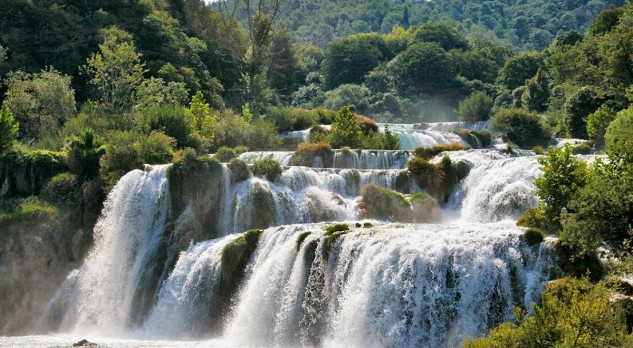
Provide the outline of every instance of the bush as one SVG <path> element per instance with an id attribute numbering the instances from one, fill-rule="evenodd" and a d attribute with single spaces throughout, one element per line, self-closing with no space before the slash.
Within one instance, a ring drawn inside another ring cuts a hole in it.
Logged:
<path id="1" fill-rule="evenodd" d="M 359 123 L 350 109 L 344 106 L 338 113 L 332 126 L 330 137 L 331 142 L 334 147 L 348 146 L 352 148 L 359 148 L 362 143 L 362 131 Z"/>
<path id="2" fill-rule="evenodd" d="M 355 117 L 358 122 L 360 125 L 361 130 L 365 136 L 369 135 L 373 133 L 378 133 L 379 129 L 378 125 L 375 120 L 365 116 L 356 114 Z"/>
<path id="3" fill-rule="evenodd" d="M 470 133 L 479 139 L 480 142 L 483 147 L 486 147 L 492 144 L 492 137 L 491 133 L 487 130 L 476 131 L 474 130 Z"/>
<path id="4" fill-rule="evenodd" d="M 453 132 L 456 134 L 460 136 L 460 138 L 470 145 L 471 148 L 478 148 L 479 146 L 478 138 L 468 129 L 461 129 Z"/>
<path id="5" fill-rule="evenodd" d="M 95 143 L 94 134 L 91 130 L 86 130 L 83 134 L 81 138 L 76 136 L 72 136 L 65 140 L 64 150 L 66 153 L 66 164 L 71 172 L 83 179 L 90 179 L 96 177 L 99 171 L 99 162 L 101 157 L 105 152 L 105 148 Z"/>
<path id="6" fill-rule="evenodd" d="M 524 214 L 519 217 L 517 223 L 518 226 L 527 227 L 534 227 L 543 230 L 547 230 L 553 232 L 557 230 L 552 228 L 551 224 L 547 221 L 544 210 L 541 208 L 534 207 L 526 210 Z"/>
<path id="7" fill-rule="evenodd" d="M 328 142 L 328 136 L 330 132 L 325 128 L 318 125 L 311 128 L 309 133 L 309 137 L 308 138 L 310 143 Z"/>
<path id="8" fill-rule="evenodd" d="M 190 136 L 190 130 L 191 126 L 185 116 L 185 108 L 179 105 L 155 105 L 139 111 L 144 121 L 144 126 L 147 133 L 154 131 L 161 131 L 166 135 L 175 139 L 174 147 L 182 148 L 188 146 L 192 146 Z"/>
<path id="9" fill-rule="evenodd" d="M 537 145 L 547 144 L 551 137 L 549 131 L 537 115 L 528 111 L 520 109 L 505 109 L 497 112 L 492 119 L 492 126 L 494 130 L 505 133 L 508 139 L 522 148 L 531 148 Z"/>
<path id="10" fill-rule="evenodd" d="M 51 179 L 43 190 L 41 196 L 48 201 L 55 204 L 70 206 L 75 206 L 81 202 L 81 185 L 77 177 L 70 173 L 61 173 Z"/>
<path id="11" fill-rule="evenodd" d="M 605 135 L 607 151 L 610 160 L 622 164 L 633 164 L 633 137 L 633 108 L 629 108 L 618 113 L 614 121 L 609 126 Z"/>
<path id="12" fill-rule="evenodd" d="M 49 203 L 42 200 L 35 196 L 33 196 L 26 198 L 11 202 L 11 209 L 6 212 L 0 212 L 0 223 L 4 221 L 15 221 L 52 219 L 58 217 L 58 210 Z"/>
<path id="13" fill-rule="evenodd" d="M 145 164 L 164 164 L 170 162 L 174 153 L 173 148 L 176 142 L 174 138 L 170 137 L 159 131 L 153 131 L 148 137 L 140 137 L 138 153 L 139 156 Z"/>
<path id="14" fill-rule="evenodd" d="M 220 146 L 216 151 L 216 152 L 213 157 L 215 159 L 221 162 L 228 162 L 233 159 L 237 157 L 236 151 L 234 149 L 224 146 Z"/>
<path id="15" fill-rule="evenodd" d="M 297 150 L 293 156 L 292 161 L 292 165 L 312 166 L 316 157 L 321 157 L 326 167 L 331 167 L 333 163 L 334 154 L 330 144 L 326 142 L 312 143 L 307 143 L 303 142 L 297 146 Z"/>
<path id="16" fill-rule="evenodd" d="M 7 105 L 3 105 L 0 110 L 0 154 L 11 148 L 16 139 L 17 139 L 19 126 L 15 120 L 12 113 Z"/>
<path id="17" fill-rule="evenodd" d="M 231 179 L 233 183 L 241 181 L 246 180 L 250 177 L 250 172 L 246 163 L 242 160 L 238 158 L 233 158 L 228 162 L 228 167 L 231 172 Z"/>
<path id="18" fill-rule="evenodd" d="M 626 338 L 626 326 L 621 312 L 610 303 L 610 293 L 602 282 L 594 286 L 586 280 L 570 278 L 563 278 L 547 285 L 542 296 L 542 305 L 533 307 L 534 314 L 530 317 L 524 317 L 522 312 L 517 313 L 517 320 L 520 324 L 506 323 L 494 329 L 484 338 L 466 340 L 464 347 L 469 348 L 489 348 L 515 347 L 528 348 L 551 347 L 619 347 L 624 346 Z"/>
<path id="19" fill-rule="evenodd" d="M 616 111 L 606 105 L 603 105 L 597 110 L 589 115 L 587 119 L 587 123 L 586 127 L 589 138 L 595 141 L 599 147 L 603 146 L 605 143 L 605 135 L 610 124 L 616 117 Z"/>
<path id="20" fill-rule="evenodd" d="M 414 149 L 414 156 L 426 159 L 430 159 L 443 152 L 467 150 L 468 148 L 462 144 L 457 142 L 452 143 L 437 145 L 430 148 L 421 147 Z"/>
<path id="21" fill-rule="evenodd" d="M 527 244 L 531 246 L 541 243 L 544 239 L 544 234 L 540 229 L 532 227 L 529 227 L 524 233 L 524 237 L 526 241 Z"/>
<path id="22" fill-rule="evenodd" d="M 488 120 L 493 106 L 493 100 L 484 92 L 475 92 L 459 103 L 458 110 L 458 117 L 460 121 L 471 121 L 471 122 Z"/>
<path id="23" fill-rule="evenodd" d="M 280 176 L 282 172 L 281 166 L 276 160 L 269 158 L 265 158 L 263 159 L 254 161 L 252 165 L 252 171 L 255 176 L 265 177 L 272 182 L 276 181 Z"/>

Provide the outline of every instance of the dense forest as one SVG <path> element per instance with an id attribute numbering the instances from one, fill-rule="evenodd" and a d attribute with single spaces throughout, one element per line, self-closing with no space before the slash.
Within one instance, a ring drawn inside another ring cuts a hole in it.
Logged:
<path id="1" fill-rule="evenodd" d="M 235 154 L 249 150 L 297 149 L 306 153 L 335 148 L 399 149 L 399 139 L 387 129 L 381 133 L 376 121 L 388 123 L 419 123 L 442 120 L 487 121 L 508 141 L 508 152 L 515 146 L 541 154 L 544 176 L 536 182 L 540 205 L 527 211 L 519 222 L 537 233 L 558 235 L 567 273 L 580 278 L 551 291 L 533 317 L 517 316 L 517 323 L 503 325 L 485 340 L 468 342 L 472 346 L 534 347 L 567 342 L 574 328 L 552 325 L 551 317 L 571 315 L 576 308 L 595 308 L 585 316 L 595 330 L 587 333 L 585 346 L 592 346 L 592 338 L 600 337 L 605 346 L 622 344 L 627 339 L 621 313 L 610 310 L 607 283 L 590 284 L 608 275 L 631 272 L 630 239 L 633 223 L 633 5 L 618 1 L 382 1 L 289 1 L 276 8 L 274 1 L 216 3 L 207 7 L 202 0 L 105 0 L 83 1 L 5 0 L 0 3 L 0 155 L 0 183 L 14 181 L 11 191 L 0 191 L 0 226 L 49 218 L 76 229 L 90 229 L 98 217 L 105 195 L 123 174 L 144 164 L 192 161 L 197 156 L 215 153 L 215 159 L 241 165 Z M 331 129 L 314 127 L 306 144 L 278 137 L 278 133 L 331 124 Z M 605 247 L 623 261 L 612 269 L 602 269 L 595 260 Z M 587 140 L 574 148 L 546 149 L 557 136 Z M 597 153 L 605 155 L 589 165 L 572 154 Z M 427 161 L 415 159 L 409 169 L 423 168 Z M 264 163 L 263 176 L 280 165 Z"/>

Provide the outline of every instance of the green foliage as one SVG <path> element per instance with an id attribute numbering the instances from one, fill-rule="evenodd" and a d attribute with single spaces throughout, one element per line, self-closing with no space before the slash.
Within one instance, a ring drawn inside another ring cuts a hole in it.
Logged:
<path id="1" fill-rule="evenodd" d="M 460 121 L 484 121 L 489 119 L 493 104 L 493 100 L 484 92 L 475 92 L 459 103 L 458 110 L 458 116 Z"/>
<path id="2" fill-rule="evenodd" d="M 19 125 L 15 120 L 12 113 L 6 104 L 1 107 L 0 112 L 0 155 L 12 147 L 14 143 L 17 138 L 18 133 Z"/>
<path id="3" fill-rule="evenodd" d="M 64 161 L 65 153 L 57 152 L 46 150 L 32 150 L 25 147 L 16 146 L 12 151 L 4 153 L 0 157 L 0 165 L 4 168 L 10 168 L 9 175 L 10 175 L 8 197 L 23 197 L 39 194 L 51 178 L 67 170 Z"/>
<path id="4" fill-rule="evenodd" d="M 198 134 L 209 144 L 213 143 L 215 136 L 215 132 L 218 116 L 211 113 L 209 104 L 204 102 L 204 97 L 201 91 L 198 91 L 192 98 L 188 109 L 186 109 L 185 115 L 192 130 Z"/>
<path id="5" fill-rule="evenodd" d="M 587 119 L 587 123 L 586 127 L 589 138 L 595 141 L 599 146 L 603 146 L 605 143 L 605 135 L 610 123 L 616 118 L 616 111 L 606 105 L 602 105 L 599 109 L 589 115 Z"/>
<path id="6" fill-rule="evenodd" d="M 224 146 L 220 146 L 216 151 L 216 152 L 213 157 L 215 159 L 221 162 L 228 162 L 233 159 L 237 157 L 237 154 L 235 150 L 231 148 Z"/>
<path id="7" fill-rule="evenodd" d="M 607 152 L 611 161 L 620 164 L 633 165 L 633 109 L 631 109 L 624 110 L 618 113 L 614 121 L 609 124 L 605 137 L 606 139 Z"/>
<path id="8" fill-rule="evenodd" d="M 534 227 L 529 227 L 524 233 L 524 237 L 528 245 L 533 246 L 540 243 L 544 240 L 544 235 L 543 231 L 539 229 Z"/>
<path id="9" fill-rule="evenodd" d="M 527 80 L 535 76 L 540 68 L 543 64 L 542 59 L 536 52 L 529 52 L 513 57 L 507 60 L 499 73 L 497 80 L 498 83 L 504 86 L 509 90 L 513 90 L 525 84 Z"/>
<path id="10" fill-rule="evenodd" d="M 81 202 L 82 196 L 81 184 L 78 177 L 76 175 L 66 172 L 57 175 L 51 179 L 43 190 L 41 196 L 49 202 L 56 204 L 61 207 L 76 207 Z"/>
<path id="11" fill-rule="evenodd" d="M 564 123 L 566 132 L 570 137 L 574 138 L 587 139 L 586 121 L 588 116 L 597 110 L 600 105 L 596 93 L 592 88 L 584 87 L 569 98 L 565 105 L 565 112 Z"/>
<path id="12" fill-rule="evenodd" d="M 404 51 L 387 64 L 387 71 L 393 78 L 396 90 L 403 96 L 417 96 L 421 94 L 436 95 L 441 92 L 445 93 L 456 86 L 456 69 L 452 64 L 446 52 L 439 44 L 432 42 L 424 42 L 411 45 Z M 420 76 L 426 77 L 421 80 Z"/>
<path id="13" fill-rule="evenodd" d="M 533 207 L 526 210 L 524 214 L 518 218 L 517 223 L 518 226 L 527 227 L 534 227 L 539 229 L 548 231 L 552 232 L 556 232 L 556 227 L 552 228 L 552 224 L 548 220 L 542 207 Z"/>
<path id="14" fill-rule="evenodd" d="M 11 221 L 24 221 L 43 220 L 47 219 L 48 220 L 56 218 L 59 213 L 57 209 L 49 203 L 42 200 L 35 196 L 33 196 L 20 200 L 10 205 L 13 207 L 7 212 L 0 211 L 0 223 Z"/>
<path id="15" fill-rule="evenodd" d="M 321 68 L 321 71 L 325 79 L 324 84 L 327 89 L 332 89 L 343 84 L 361 83 L 364 76 L 380 64 L 389 60 L 394 56 L 387 46 L 383 36 L 375 33 L 369 33 L 367 34 L 359 34 L 350 36 L 340 41 L 335 42 L 327 48 Z"/>
<path id="16" fill-rule="evenodd" d="M 543 68 L 539 68 L 535 76 L 527 81 L 525 90 L 522 96 L 522 102 L 530 111 L 543 112 L 547 109 L 551 93 L 549 87 L 550 81 Z"/>
<path id="17" fill-rule="evenodd" d="M 324 163 L 332 163 L 334 155 L 331 145 L 327 142 L 309 143 L 304 142 L 297 145 L 297 149 L 292 159 L 292 165 L 313 166 L 315 157 L 320 157 Z"/>
<path id="18" fill-rule="evenodd" d="M 455 49 L 459 49 L 464 50 L 468 49 L 468 44 L 464 37 L 457 32 L 456 30 L 449 26 L 432 22 L 429 22 L 410 28 L 410 44 L 414 44 L 420 42 L 433 42 L 439 44 L 443 49 L 447 51 Z"/>
<path id="19" fill-rule="evenodd" d="M 415 156 L 425 159 L 430 159 L 443 152 L 456 151 L 467 150 L 468 148 L 462 144 L 457 142 L 453 143 L 436 145 L 430 148 L 422 147 L 416 148 L 414 151 Z"/>
<path id="20" fill-rule="evenodd" d="M 523 148 L 530 148 L 534 146 L 547 143 L 550 139 L 550 134 L 546 127 L 537 115 L 526 110 L 518 109 L 505 109 L 497 112 L 492 119 L 492 126 L 494 130 L 505 133 L 508 138 L 514 143 Z"/>
<path id="21" fill-rule="evenodd" d="M 74 91 L 71 87 L 71 80 L 69 76 L 64 75 L 50 68 L 39 73 L 31 74 L 20 71 L 9 74 L 6 82 L 7 88 L 3 105 L 9 108 L 20 125 L 19 138 L 25 142 L 47 136 L 57 135 L 64 122 L 73 116 L 76 111 Z"/>
<path id="22" fill-rule="evenodd" d="M 325 236 L 328 236 L 334 234 L 335 232 L 348 231 L 350 230 L 350 228 L 348 224 L 343 224 L 345 223 L 341 224 L 337 224 L 329 226 L 327 226 L 325 230 L 326 230 Z"/>
<path id="23" fill-rule="evenodd" d="M 184 105 L 188 99 L 189 95 L 184 82 L 175 82 L 173 81 L 167 82 L 160 78 L 152 77 L 148 79 L 144 79 L 138 87 L 136 95 L 136 103 L 135 108 L 146 108 L 158 105 Z"/>
<path id="24" fill-rule="evenodd" d="M 361 146 L 362 140 L 362 134 L 360 125 L 353 113 L 347 107 L 343 107 L 339 111 L 334 121 L 330 135 L 330 139 L 333 146 L 336 147 L 348 146 L 352 148 L 357 148 Z"/>
<path id="25" fill-rule="evenodd" d="M 66 158 L 65 162 L 70 171 L 82 179 L 91 179 L 97 176 L 99 172 L 99 164 L 101 156 L 105 153 L 104 148 L 95 143 L 94 134 L 91 130 L 86 130 L 81 137 L 76 136 L 72 136 L 66 139 L 64 147 L 64 151 L 66 154 Z"/>
<path id="26" fill-rule="evenodd" d="M 154 105 L 138 111 L 143 119 L 145 132 L 149 133 L 153 131 L 160 131 L 176 140 L 176 148 L 193 147 L 196 141 L 192 139 L 190 119 L 187 118 L 187 113 L 185 108 L 176 104 L 164 104 L 162 105 Z"/>
<path id="27" fill-rule="evenodd" d="M 524 318 L 518 317 L 520 324 L 506 323 L 492 330 L 486 338 L 467 340 L 464 345 L 468 348 L 489 347 L 496 348 L 519 347 L 523 348 L 550 347 L 619 347 L 624 345 L 626 334 L 626 325 L 619 309 L 610 304 L 610 294 L 603 284 L 591 285 L 588 281 L 569 278 L 564 278 L 548 285 L 543 293 L 541 307 L 535 307 L 533 316 Z"/>
<path id="28" fill-rule="evenodd" d="M 563 149 L 556 149 L 550 146 L 546 157 L 538 158 L 539 163 L 542 165 L 541 169 L 544 173 L 543 177 L 537 179 L 535 182 L 537 188 L 536 192 L 540 199 L 543 205 L 543 210 L 548 221 L 553 227 L 560 228 L 561 224 L 561 214 L 562 210 L 568 207 L 570 201 L 578 191 L 586 184 L 587 176 L 587 168 L 584 162 L 572 156 L 570 145 Z"/>
<path id="29" fill-rule="evenodd" d="M 99 46 L 99 52 L 91 55 L 86 62 L 85 71 L 91 78 L 90 83 L 94 89 L 94 95 L 110 110 L 118 113 L 130 110 L 136 98 L 136 92 L 143 80 L 143 76 L 146 70 L 145 66 L 141 61 L 141 55 L 137 52 L 131 35 L 127 32 L 116 27 L 101 30 L 102 42 Z"/>
<path id="30" fill-rule="evenodd" d="M 282 172 L 282 169 L 279 163 L 275 160 L 271 158 L 265 158 L 263 159 L 254 161 L 252 165 L 252 171 L 255 176 L 265 177 L 267 179 L 272 182 L 276 181 L 280 176 Z"/>

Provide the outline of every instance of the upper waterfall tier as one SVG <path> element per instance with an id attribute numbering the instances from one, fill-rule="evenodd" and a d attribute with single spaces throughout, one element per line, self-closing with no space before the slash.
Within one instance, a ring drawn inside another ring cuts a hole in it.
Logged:
<path id="1" fill-rule="evenodd" d="M 376 169 L 380 170 L 395 169 L 401 169 L 405 168 L 408 161 L 412 156 L 412 151 L 392 150 L 342 150 L 336 149 L 332 151 L 332 160 L 325 164 L 323 158 L 316 158 L 313 162 L 313 167 L 327 167 L 345 169 Z M 248 164 L 252 164 L 256 160 L 260 160 L 266 158 L 272 158 L 284 166 L 291 166 L 293 157 L 296 153 L 291 151 L 261 151 L 257 152 L 245 152 L 238 157 L 243 160 Z"/>

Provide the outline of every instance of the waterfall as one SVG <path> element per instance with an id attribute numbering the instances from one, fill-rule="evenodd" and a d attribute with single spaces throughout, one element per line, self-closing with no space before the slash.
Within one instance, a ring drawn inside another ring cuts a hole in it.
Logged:
<path id="1" fill-rule="evenodd" d="M 248 152 L 239 157 L 248 163 L 268 156 L 285 163 L 281 175 L 276 181 L 253 176 L 234 183 L 228 165 L 208 178 L 212 193 L 174 212 L 176 189 L 170 194 L 166 166 L 155 166 L 131 172 L 121 178 L 108 197 L 103 213 L 95 229 L 95 245 L 81 267 L 72 272 L 49 304 L 49 320 L 58 320 L 62 331 L 93 333 L 113 337 L 180 339 L 211 338 L 220 346 L 426 347 L 459 346 L 465 338 L 481 335 L 500 323 L 512 319 L 514 307 L 529 309 L 538 299 L 545 283 L 559 275 L 550 241 L 531 247 L 524 242 L 523 229 L 509 221 L 536 202 L 533 180 L 541 175 L 536 157 L 529 150 L 513 154 L 497 149 L 446 152 L 454 162 L 463 161 L 471 168 L 470 174 L 457 185 L 444 209 L 457 216 L 446 224 L 400 224 L 371 220 L 359 221 L 360 188 L 370 183 L 412 194 L 421 190 L 405 169 L 411 151 L 335 150 L 331 168 L 291 166 L 292 152 Z M 425 134 L 439 141 L 449 141 L 454 134 L 400 127 L 411 134 Z M 345 221 L 352 229 L 325 235 L 325 227 Z M 207 220 L 211 226 L 201 226 L 206 200 L 218 216 Z M 255 244 L 247 244 L 244 231 L 254 228 L 263 229 Z M 227 269 L 240 276 L 227 286 Z M 224 254 L 233 247 L 238 252 Z M 438 163 L 443 155 L 438 156 L 432 162 Z"/>
<path id="2" fill-rule="evenodd" d="M 141 300 L 139 291 L 156 261 L 156 251 L 161 234 L 164 230 L 169 204 L 169 193 L 166 175 L 166 166 L 153 166 L 146 171 L 134 170 L 120 179 L 106 200 L 102 216 L 96 224 L 94 234 L 95 246 L 86 259 L 81 268 L 71 273 L 65 286 L 70 291 L 64 295 L 69 303 L 67 311 L 63 319 L 62 328 L 66 330 L 115 334 L 126 332 L 138 309 L 134 304 Z"/>
<path id="3" fill-rule="evenodd" d="M 451 155 L 452 160 L 464 160 L 473 166 L 469 174 L 453 193 L 450 202 L 452 209 L 461 213 L 461 221 L 482 222 L 492 222 L 510 218 L 515 219 L 528 208 L 536 205 L 537 201 L 535 194 L 536 189 L 534 183 L 535 179 L 541 176 L 540 165 L 535 156 L 525 156 L 515 157 L 492 150 L 493 151 L 477 151 L 461 152 Z"/>
<path id="4" fill-rule="evenodd" d="M 409 225 L 383 225 L 372 228 L 356 228 L 332 241 L 323 235 L 324 224 L 286 226 L 266 229 L 247 269 L 247 278 L 238 294 L 232 314 L 225 323 L 223 338 L 229 346 L 288 346 L 309 345 L 364 347 L 436 347 L 460 344 L 465 337 L 481 334 L 494 325 L 512 318 L 514 306 L 530 308 L 547 281 L 556 275 L 557 270 L 552 265 L 551 247 L 545 242 L 538 248 L 527 247 L 521 236 L 521 230 L 510 223 L 491 224 Z M 144 328 L 145 332 L 170 337 L 181 335 L 202 322 L 200 311 L 214 309 L 206 307 L 218 289 L 221 248 L 231 240 L 227 238 L 192 245 L 183 255 L 161 291 L 159 300 Z"/>

